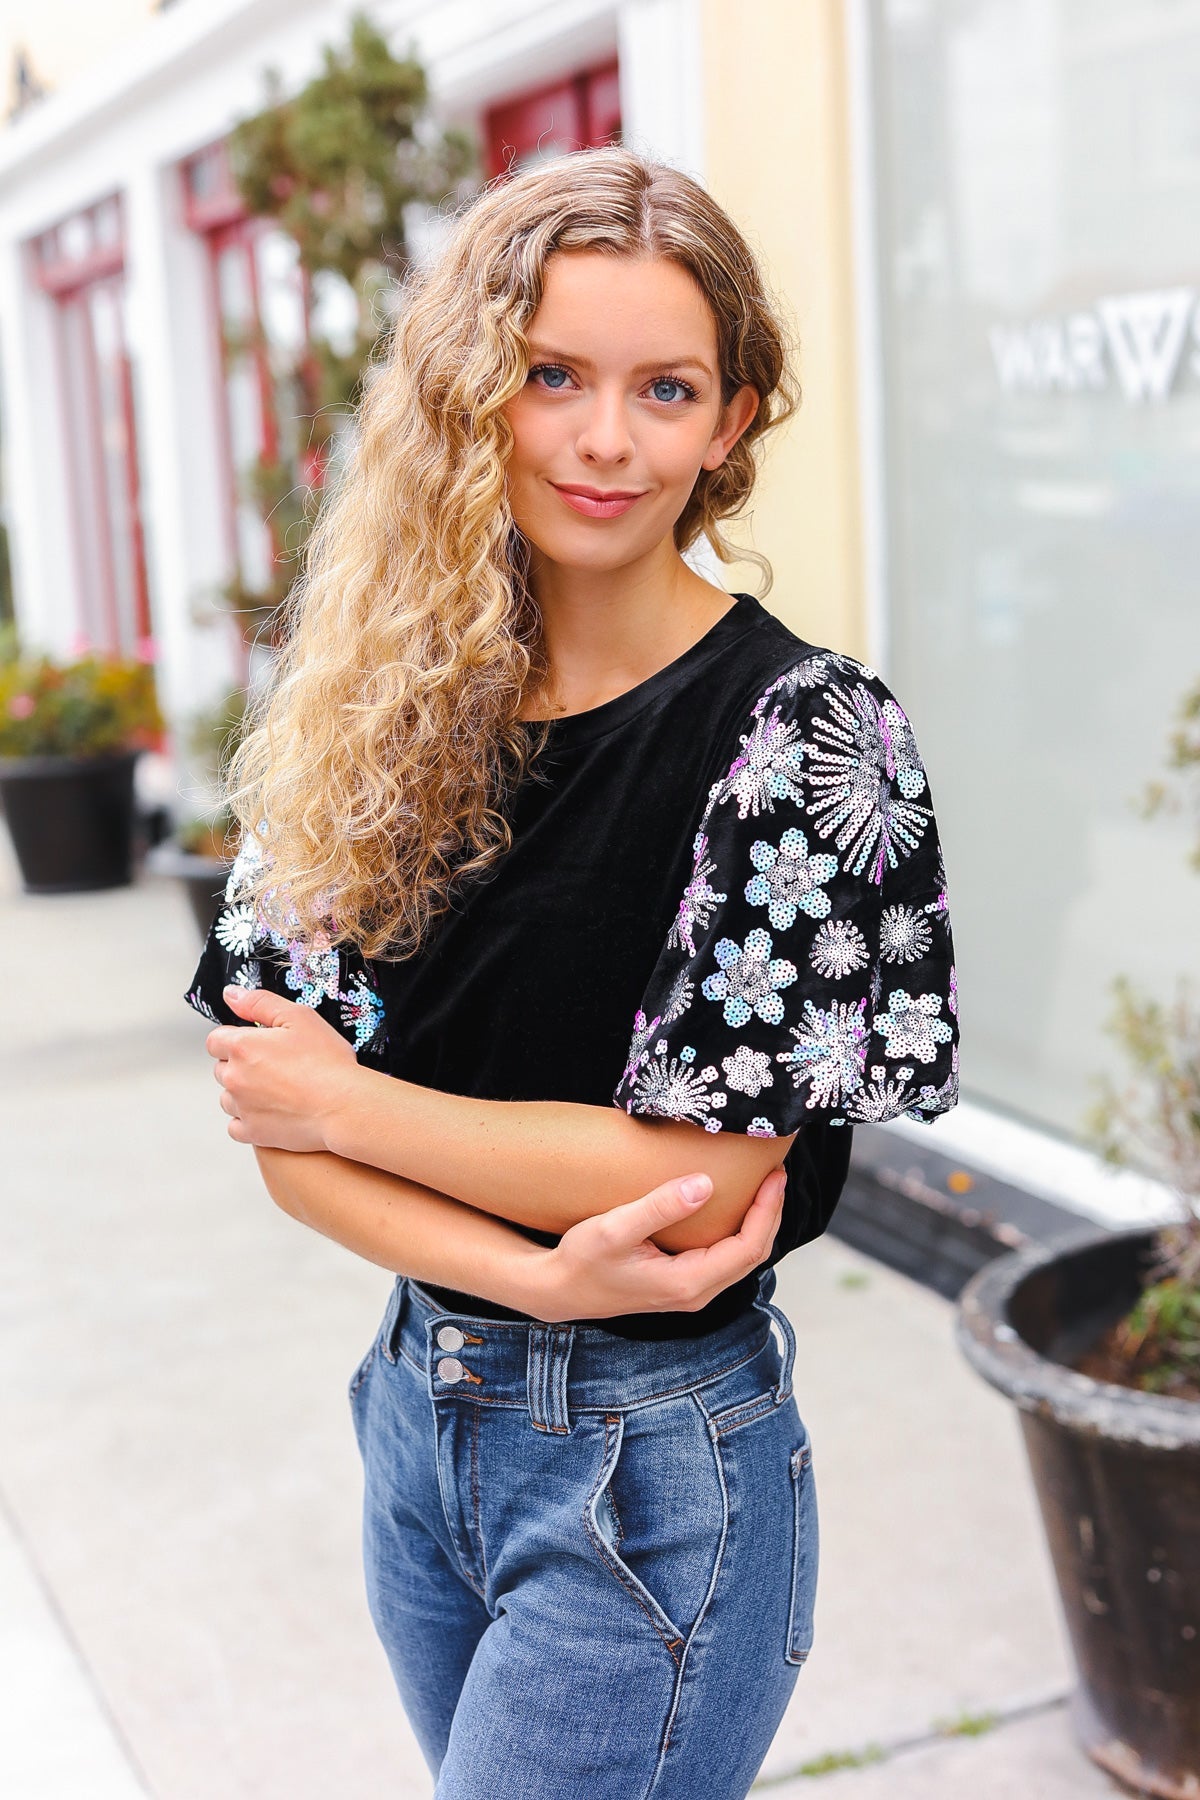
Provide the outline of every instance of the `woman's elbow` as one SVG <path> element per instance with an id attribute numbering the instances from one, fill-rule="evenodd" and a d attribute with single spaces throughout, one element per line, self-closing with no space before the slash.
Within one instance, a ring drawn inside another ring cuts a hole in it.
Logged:
<path id="1" fill-rule="evenodd" d="M 652 1241 L 662 1249 L 673 1252 L 710 1247 L 739 1231 L 760 1184 L 756 1182 L 748 1191 L 741 1184 L 734 1188 L 715 1187 L 712 1195 L 696 1213 L 655 1234 Z"/>
<path id="2" fill-rule="evenodd" d="M 255 1145 L 254 1150 L 263 1184 L 270 1198 L 287 1215 L 303 1223 L 303 1218 L 294 1181 L 289 1178 L 288 1152 Z"/>

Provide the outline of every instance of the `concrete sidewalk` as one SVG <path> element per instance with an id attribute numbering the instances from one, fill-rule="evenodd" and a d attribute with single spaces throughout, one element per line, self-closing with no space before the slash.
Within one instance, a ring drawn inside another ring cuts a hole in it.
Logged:
<path id="1" fill-rule="evenodd" d="M 0 914 L 7 954 L 0 1028 L 4 1203 L 0 1219 L 0 1795 L 17 1800 L 426 1800 L 432 1790 L 365 1607 L 359 1548 L 360 1471 L 344 1386 L 375 1331 L 392 1277 L 288 1220 L 264 1195 L 251 1152 L 227 1139 L 203 1039 L 207 1028 L 181 1001 L 199 948 L 180 892 L 150 877 L 117 893 L 38 900 L 21 894 L 0 830 Z M 815 1644 L 759 1784 L 775 1800 L 950 1800 L 1060 1800 L 1121 1793 L 1075 1746 L 1064 1711 L 1071 1670 L 1014 1412 L 965 1367 L 952 1341 L 952 1305 L 826 1235 L 783 1263 L 778 1296 L 798 1330 L 797 1395 L 813 1444 L 823 1536 Z"/>

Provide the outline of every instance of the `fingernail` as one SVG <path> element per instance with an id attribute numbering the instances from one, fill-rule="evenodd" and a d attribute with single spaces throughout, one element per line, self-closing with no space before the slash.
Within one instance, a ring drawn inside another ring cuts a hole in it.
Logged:
<path id="1" fill-rule="evenodd" d="M 706 1199 L 712 1191 L 712 1181 L 705 1175 L 693 1175 L 682 1180 L 680 1184 L 680 1191 L 683 1198 L 690 1203 L 698 1203 Z"/>

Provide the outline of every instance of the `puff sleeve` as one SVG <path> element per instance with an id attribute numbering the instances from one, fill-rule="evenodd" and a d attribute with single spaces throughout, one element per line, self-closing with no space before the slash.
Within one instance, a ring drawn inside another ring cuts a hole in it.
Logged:
<path id="1" fill-rule="evenodd" d="M 817 1118 L 834 1124 L 931 1119 L 953 1107 L 958 1097 L 958 1009 L 945 865 L 927 776 L 907 715 L 880 676 L 854 657 L 821 650 L 782 673 L 754 704 L 724 777 L 712 786 L 695 836 L 693 869 L 633 1026 L 629 1057 L 613 1100 L 630 1114 L 677 1119 L 751 1135 L 788 1136 Z"/>
<path id="2" fill-rule="evenodd" d="M 243 896 L 247 877 L 265 854 L 256 836 L 244 836 L 226 883 L 222 905 L 211 927 L 184 999 L 203 1017 L 220 1024 L 248 1025 L 223 1002 L 222 990 L 228 984 L 267 989 L 318 1011 L 355 1049 L 365 1061 L 379 1059 L 387 1046 L 384 1010 L 367 963 L 355 947 L 332 947 L 320 936 L 308 943 L 272 928 Z"/>

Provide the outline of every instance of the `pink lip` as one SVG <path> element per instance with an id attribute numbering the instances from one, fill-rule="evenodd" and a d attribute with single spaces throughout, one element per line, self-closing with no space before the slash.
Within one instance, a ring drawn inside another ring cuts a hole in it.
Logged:
<path id="1" fill-rule="evenodd" d="M 582 515 L 597 518 L 612 518 L 620 515 L 629 509 L 643 494 L 617 491 L 610 492 L 574 487 L 566 487 L 551 483 L 567 505 Z"/>

